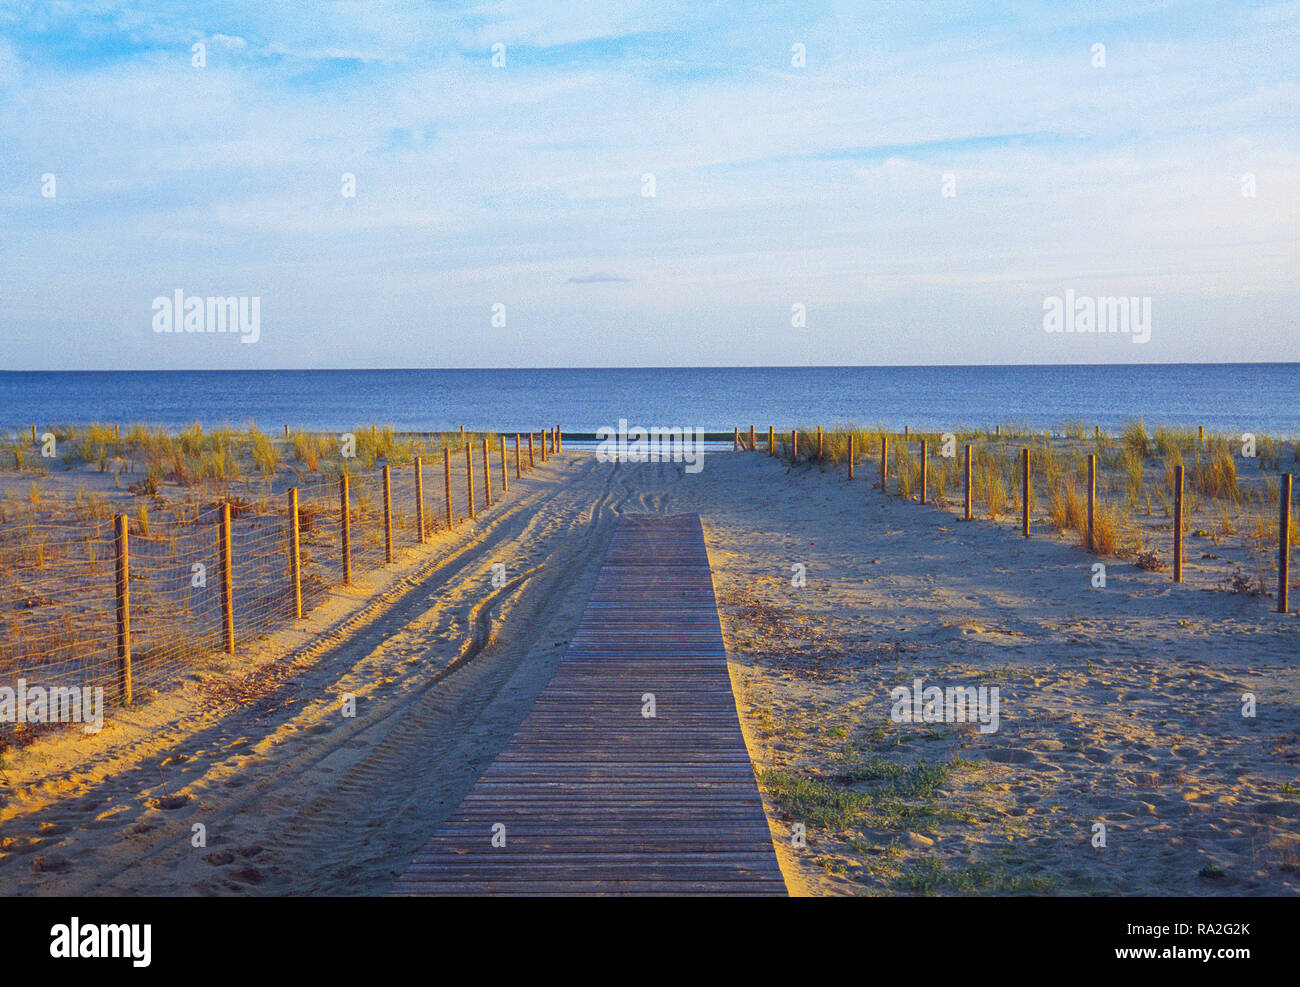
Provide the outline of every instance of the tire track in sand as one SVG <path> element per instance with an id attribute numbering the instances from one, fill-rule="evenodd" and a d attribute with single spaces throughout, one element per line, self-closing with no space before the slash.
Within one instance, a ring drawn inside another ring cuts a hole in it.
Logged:
<path id="1" fill-rule="evenodd" d="M 72 868 L 66 875 L 34 875 L 33 890 L 60 893 L 211 893 L 226 890 L 302 893 L 373 892 L 387 886 L 390 853 L 404 858 L 438 822 L 437 807 L 455 796 L 462 776 L 491 759 L 493 737 L 514 730 L 509 720 L 523 714 L 561 652 L 550 639 L 570 631 L 587 593 L 582 577 L 602 550 L 627 491 L 610 469 L 589 460 L 554 461 L 565 482 L 505 505 L 502 512 L 484 516 L 469 542 L 409 577 L 383 600 L 329 629 L 295 655 L 315 662 L 289 684 L 298 691 L 320 695 L 359 676 L 379 676 L 366 697 L 374 709 L 347 721 L 328 702 L 271 723 L 237 709 L 218 732 L 184 738 L 153 752 L 129 776 L 137 812 L 115 815 L 114 828 L 133 819 L 114 846 L 71 838 Z M 173 775 L 163 788 L 191 799 L 177 812 L 137 811 L 149 792 L 140 782 Z M 528 567 L 486 597 L 478 580 L 493 556 Z M 81 799 L 80 813 L 53 805 L 38 816 L 59 828 L 85 821 L 87 806 L 106 800 L 93 790 Z M 197 820 L 210 829 L 207 848 L 190 848 L 188 827 Z M 180 756 L 200 773 L 185 779 L 171 761 Z M 425 648 L 423 661 L 402 660 L 410 648 Z M 453 630 L 460 632 L 455 650 L 444 647 Z"/>

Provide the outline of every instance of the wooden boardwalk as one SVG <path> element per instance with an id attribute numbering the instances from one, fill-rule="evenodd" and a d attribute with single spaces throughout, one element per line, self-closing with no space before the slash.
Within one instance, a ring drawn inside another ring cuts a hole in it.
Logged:
<path id="1" fill-rule="evenodd" d="M 447 822 L 415 858 L 392 892 L 401 895 L 529 894 L 765 895 L 786 893 L 735 707 L 699 516 L 625 516 L 617 526 L 580 625 L 556 673 L 517 732 Z M 504 846 L 493 846 L 494 825 L 504 825 Z M 651 693 L 656 716 L 642 715 Z"/>

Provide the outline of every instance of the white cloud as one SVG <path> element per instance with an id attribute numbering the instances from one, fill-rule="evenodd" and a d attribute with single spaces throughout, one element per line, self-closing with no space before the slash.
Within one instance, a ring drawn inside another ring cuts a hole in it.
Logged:
<path id="1" fill-rule="evenodd" d="M 1257 316 L 1233 342 L 1259 357 L 1300 356 L 1293 318 L 1276 300 L 1294 289 L 1300 209 L 1297 55 L 1272 43 L 1300 23 L 1288 6 L 1265 18 L 1222 12 L 1215 31 L 1149 33 L 1117 5 L 1068 16 L 1053 10 L 1034 28 L 992 21 L 961 37 L 911 4 L 874 19 L 851 7 L 804 21 L 793 13 L 725 24 L 705 9 L 629 4 L 594 12 L 558 3 L 541 12 L 502 4 L 458 12 L 360 3 L 328 6 L 318 20 L 272 8 L 222 8 L 207 26 L 130 21 L 134 42 L 176 38 L 175 47 L 78 65 L 51 62 L 10 41 L 0 48 L 0 134 L 5 150 L 0 260 L 14 275 L 10 302 L 27 327 L 0 339 L 0 359 L 30 367 L 33 338 L 55 337 L 92 317 L 136 333 L 140 299 L 156 287 L 237 285 L 272 298 L 288 363 L 312 364 L 320 325 L 344 335 L 338 349 L 358 353 L 383 338 L 388 364 L 429 362 L 424 326 L 476 319 L 491 301 L 507 297 L 549 332 L 549 359 L 581 361 L 588 339 L 571 324 L 629 326 L 632 314 L 686 326 L 698 315 L 705 362 L 727 362 L 749 326 L 799 299 L 820 315 L 801 359 L 834 360 L 868 324 L 915 324 L 922 312 L 954 335 L 952 353 L 1017 352 L 1015 319 L 1051 286 L 1121 285 L 1226 324 Z M 512 363 L 518 339 L 476 335 L 480 364 Z M 1215 356 L 1168 335 L 1150 346 L 1171 361 Z M 1086 52 L 1099 26 L 1108 40 L 1108 68 L 1092 70 Z M 627 280 L 576 293 L 571 282 L 611 270 Z M 205 70 L 190 67 L 188 37 L 214 42 Z M 495 39 L 517 47 L 504 70 L 491 68 L 486 50 Z M 809 69 L 790 70 L 789 38 L 807 39 Z M 687 28 L 668 49 L 626 38 Z M 903 359 L 907 348 L 882 334 L 872 358 Z M 39 199 L 39 174 L 59 174 L 59 201 Z M 1259 197 L 1242 199 L 1239 175 L 1255 172 Z M 357 176 L 356 199 L 339 194 L 344 171 Z M 957 175 L 957 197 L 940 196 L 941 175 Z M 641 196 L 643 173 L 656 175 L 656 197 Z M 547 50 L 576 43 L 583 49 L 552 60 Z"/>

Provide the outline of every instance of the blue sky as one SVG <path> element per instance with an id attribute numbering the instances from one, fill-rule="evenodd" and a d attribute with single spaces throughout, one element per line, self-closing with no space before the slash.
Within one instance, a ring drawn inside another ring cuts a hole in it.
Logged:
<path id="1" fill-rule="evenodd" d="M 0 3 L 0 369 L 1017 363 L 1300 360 L 1300 4 L 871 2 L 775 4 L 621 3 L 364 3 Z M 1152 297 L 1151 341 L 1045 334 L 1043 301 L 1066 293 Z M 255 346 L 224 335 L 154 334 L 152 299 L 186 294 L 260 297 L 261 335 Z M 341 195 L 343 173 L 356 175 L 356 197 Z M 793 305 L 804 305 L 807 325 L 792 326 Z M 193 44 L 205 45 L 206 65 L 192 65 Z M 806 66 L 792 65 L 793 45 L 805 46 Z M 45 174 L 55 175 L 55 196 L 41 195 Z M 493 45 L 504 45 L 505 66 L 492 66 Z M 1242 196 L 1243 175 L 1254 175 L 1255 196 Z M 655 196 L 643 196 L 643 175 L 654 174 Z M 504 305 L 505 326 L 492 325 L 493 305 Z M 1095 44 L 1105 45 L 1105 67 L 1093 66 Z"/>

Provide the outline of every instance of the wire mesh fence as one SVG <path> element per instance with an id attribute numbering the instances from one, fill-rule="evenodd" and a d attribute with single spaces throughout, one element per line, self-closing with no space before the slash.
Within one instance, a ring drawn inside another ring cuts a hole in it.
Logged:
<path id="1" fill-rule="evenodd" d="M 130 516 L 81 513 L 49 522 L 33 509 L 30 518 L 0 518 L 0 708 L 8 688 L 16 701 L 43 690 L 103 688 L 108 703 L 121 703 L 174 679 L 178 673 L 240 642 L 262 636 L 296 619 L 299 595 L 304 614 L 324 602 L 332 588 L 381 567 L 432 536 L 484 512 L 501 500 L 515 474 L 514 438 L 474 436 L 458 449 L 373 470 L 350 470 L 340 477 L 297 483 L 297 553 L 295 559 L 290 492 L 266 486 L 265 495 L 190 506 L 168 504 Z M 0 740 L 30 718 L 0 715 Z M 528 472 L 526 437 L 521 437 L 520 473 Z M 228 524 L 229 552 L 223 552 L 224 525 Z M 119 566 L 124 566 L 126 584 L 119 589 Z"/>
<path id="2" fill-rule="evenodd" d="M 0 665 L 7 679 L 47 682 L 51 684 L 106 685 L 108 670 L 116 655 L 116 613 L 114 536 L 111 518 L 74 524 L 24 524 L 0 531 Z"/>

